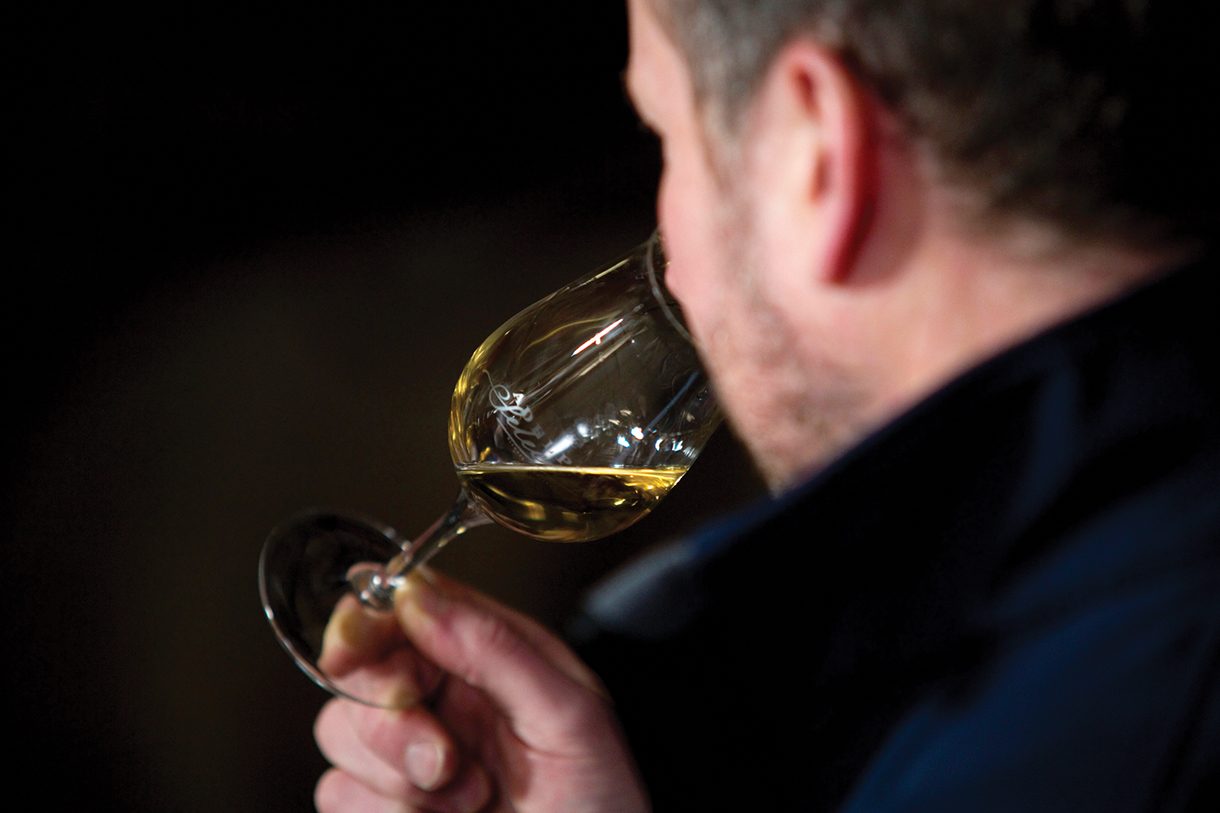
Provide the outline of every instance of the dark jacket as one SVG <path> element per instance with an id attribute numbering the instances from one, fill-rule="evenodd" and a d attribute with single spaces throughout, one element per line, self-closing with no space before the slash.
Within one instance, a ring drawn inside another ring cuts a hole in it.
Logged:
<path id="1" fill-rule="evenodd" d="M 1037 811 L 1220 811 L 1220 353 L 1220 267 L 1201 261 L 1007 352 L 951 383 L 780 501 L 753 507 L 647 558 L 595 592 L 574 628 L 580 651 L 608 684 L 659 810 Z"/>

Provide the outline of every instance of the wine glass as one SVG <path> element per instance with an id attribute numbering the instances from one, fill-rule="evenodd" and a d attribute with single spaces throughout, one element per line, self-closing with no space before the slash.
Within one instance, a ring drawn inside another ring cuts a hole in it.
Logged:
<path id="1" fill-rule="evenodd" d="M 651 511 L 687 471 L 720 421 L 720 412 L 676 302 L 664 286 L 665 261 L 658 234 L 617 261 L 549 295 L 500 326 L 474 353 L 455 386 L 449 420 L 449 446 L 461 489 L 450 510 L 413 542 L 376 521 L 321 509 L 300 513 L 272 530 L 260 557 L 260 591 L 266 613 L 281 643 L 310 677 L 331 692 L 371 705 L 394 708 L 411 702 L 392 656 L 377 669 L 348 669 L 326 653 L 342 630 L 398 629 L 390 612 L 395 590 L 411 572 L 458 535 L 492 521 L 533 538 L 570 542 L 597 539 L 624 529 Z"/>

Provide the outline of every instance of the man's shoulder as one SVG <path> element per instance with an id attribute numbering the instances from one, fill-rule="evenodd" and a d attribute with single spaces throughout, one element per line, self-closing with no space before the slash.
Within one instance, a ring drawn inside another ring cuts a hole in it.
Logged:
<path id="1" fill-rule="evenodd" d="M 1220 766 L 1220 568 L 1214 558 L 1191 567 L 1168 568 L 1054 607 L 1041 604 L 1035 611 L 1011 617 L 981 642 L 986 653 L 956 674 L 946 674 L 903 715 L 867 768 L 847 810 L 955 810 L 1124 811 L 1175 810 L 1211 785 Z"/>

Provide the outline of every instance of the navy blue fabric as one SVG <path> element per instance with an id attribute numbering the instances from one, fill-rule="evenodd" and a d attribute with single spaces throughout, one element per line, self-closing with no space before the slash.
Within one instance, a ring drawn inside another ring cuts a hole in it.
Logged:
<path id="1" fill-rule="evenodd" d="M 871 437 L 805 485 L 777 502 L 757 505 L 645 559 L 593 593 L 577 626 L 579 650 L 610 687 L 658 810 L 774 809 L 872 811 L 1220 811 L 1220 386 L 1220 269 L 1203 261 L 1025 343 L 965 375 Z"/>

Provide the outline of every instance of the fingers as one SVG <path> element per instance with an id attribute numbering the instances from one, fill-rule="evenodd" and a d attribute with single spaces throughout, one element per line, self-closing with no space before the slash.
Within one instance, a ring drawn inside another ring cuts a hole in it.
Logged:
<path id="1" fill-rule="evenodd" d="M 381 660 L 407 641 L 393 614 L 368 609 L 352 593 L 347 593 L 337 603 L 324 631 L 322 651 L 317 664 L 330 676 L 341 677 L 367 663 Z"/>
<path id="2" fill-rule="evenodd" d="M 315 738 L 322 753 L 329 762 L 347 772 L 353 778 L 380 795 L 390 798 L 405 798 L 411 785 L 402 766 L 393 764 L 404 756 L 401 752 L 396 760 L 394 754 L 378 755 L 361 738 L 342 707 L 345 701 L 335 700 L 328 703 L 319 715 L 315 724 Z"/>
<path id="3" fill-rule="evenodd" d="M 468 802 L 456 797 L 445 797 L 434 795 L 422 796 L 413 800 L 398 799 L 383 796 L 342 770 L 333 769 L 323 775 L 315 789 L 315 806 L 320 813 L 425 813 L 474 813 L 484 807 L 489 799 L 486 791 L 479 802 Z"/>
<path id="4" fill-rule="evenodd" d="M 326 772 L 318 783 L 315 792 L 315 806 L 320 813 L 343 813 L 353 811 L 361 811 L 365 813 L 411 813 L 419 809 L 404 802 L 380 795 L 349 775 L 336 769 Z"/>
<path id="5" fill-rule="evenodd" d="M 367 609 L 350 593 L 338 603 L 325 630 L 322 652 L 317 665 L 338 689 L 346 694 L 389 708 L 404 708 L 429 696 L 441 680 L 441 673 L 425 660 L 410 656 L 408 642 L 395 615 Z M 608 695 L 601 681 L 565 644 L 535 620 L 435 571 L 421 569 L 419 573 L 446 594 L 478 608 L 489 616 L 498 618 L 555 668 L 572 680 L 608 700 Z"/>
<path id="6" fill-rule="evenodd" d="M 423 790 L 434 790 L 454 779 L 459 761 L 457 749 L 448 733 L 431 714 L 421 707 L 394 712 L 369 707 L 346 701 L 336 700 L 326 704 L 315 725 L 315 735 L 324 754 L 334 764 L 348 769 L 369 785 L 385 795 L 403 796 L 409 783 Z"/>
<path id="7" fill-rule="evenodd" d="M 546 753 L 576 753 L 597 746 L 590 734 L 608 732 L 609 711 L 593 686 L 601 687 L 591 673 L 561 643 L 533 621 L 430 571 L 426 578 L 414 573 L 396 595 L 396 613 L 415 646 L 434 663 L 485 693 L 507 719 L 512 731 L 528 746 Z"/>
<path id="8" fill-rule="evenodd" d="M 322 652 L 318 660 L 318 667 L 336 688 L 348 696 L 389 708 L 406 708 L 429 696 L 440 683 L 443 673 L 411 648 L 394 614 L 366 609 L 355 596 L 347 594 L 336 605 L 324 633 Z"/>
<path id="9" fill-rule="evenodd" d="M 472 604 L 488 613 L 500 616 L 555 667 L 576 682 L 609 701 L 609 694 L 599 677 L 562 641 L 548 629 L 530 616 L 504 605 L 464 584 L 428 568 L 420 568 L 420 575 L 443 592 Z"/>
<path id="10" fill-rule="evenodd" d="M 343 700 L 333 700 L 324 707 L 315 726 L 315 736 L 325 757 L 340 770 L 327 773 L 319 784 L 317 792 L 319 811 L 365 809 L 341 806 L 372 793 L 380 800 L 393 800 L 406 807 L 384 807 L 389 810 L 422 809 L 458 813 L 469 813 L 484 806 L 491 796 L 491 784 L 482 768 L 472 763 L 463 765 L 457 748 L 447 732 L 427 710 L 419 706 L 401 711 L 376 709 Z M 383 809 L 382 801 L 378 801 L 370 809 Z"/>
<path id="11" fill-rule="evenodd" d="M 441 575 L 424 570 L 413 574 L 396 590 L 394 618 L 401 631 L 386 627 L 384 614 L 362 618 L 360 606 L 339 607 L 327 636 L 337 670 L 348 669 L 343 678 L 392 680 L 395 670 L 408 675 L 416 696 L 430 701 L 397 711 L 364 707 L 347 701 L 333 701 L 320 714 L 315 734 L 322 750 L 338 769 L 325 775 L 318 785 L 317 804 L 322 813 L 344 810 L 431 810 L 443 813 L 473 813 L 494 801 L 508 809 L 550 809 L 581 799 L 624 809 L 646 809 L 647 800 L 598 678 L 562 643 L 539 623 Z M 367 652 L 381 659 L 369 663 Z M 423 664 L 433 672 L 418 673 Z"/>

